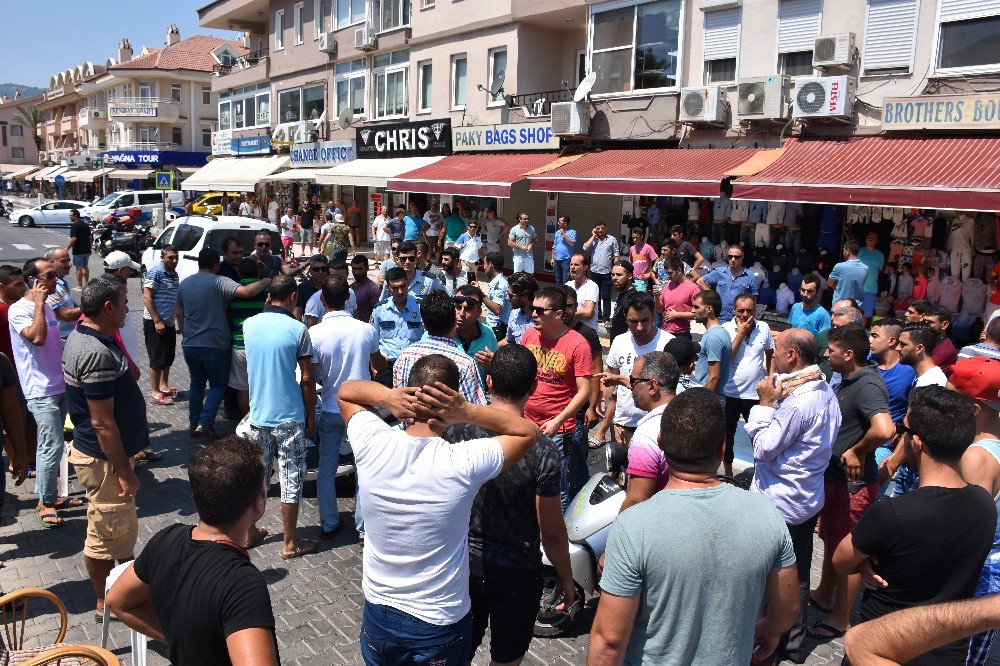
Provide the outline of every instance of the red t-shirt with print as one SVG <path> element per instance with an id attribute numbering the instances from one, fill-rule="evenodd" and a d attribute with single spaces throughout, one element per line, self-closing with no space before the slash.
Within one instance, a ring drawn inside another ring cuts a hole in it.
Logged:
<path id="1" fill-rule="evenodd" d="M 589 377 L 593 374 L 593 361 L 588 343 L 584 337 L 575 331 L 569 330 L 557 340 L 546 339 L 536 327 L 525 330 L 520 344 L 532 351 L 538 364 L 537 387 L 528 400 L 524 411 L 525 417 L 540 426 L 562 412 L 577 393 L 576 378 Z M 558 430 L 562 433 L 574 430 L 575 416 L 571 415 Z"/>

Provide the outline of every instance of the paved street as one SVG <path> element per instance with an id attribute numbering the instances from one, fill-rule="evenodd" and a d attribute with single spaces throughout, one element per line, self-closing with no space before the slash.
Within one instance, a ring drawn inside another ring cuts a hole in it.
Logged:
<path id="1" fill-rule="evenodd" d="M 281 653 L 284 664 L 359 664 L 358 632 L 363 598 L 360 587 L 361 555 L 351 516 L 353 499 L 338 501 L 346 526 L 333 542 L 322 542 L 320 554 L 286 562 L 279 557 L 281 528 L 274 485 L 263 522 L 271 534 L 251 555 L 269 582 Z M 94 597 L 84 570 L 81 551 L 86 527 L 85 508 L 64 512 L 68 522 L 62 529 L 42 530 L 32 513 L 35 500 L 30 482 L 11 490 L 0 514 L 0 556 L 7 564 L 0 572 L 0 586 L 5 592 L 26 587 L 42 587 L 62 598 L 70 615 L 67 642 L 100 644 L 101 626 L 93 620 Z M 177 522 L 194 523 L 194 509 L 187 483 L 185 464 L 196 445 L 186 434 L 186 403 L 183 392 L 176 406 L 147 405 L 153 449 L 164 453 L 164 460 L 137 470 L 141 485 L 138 500 L 141 533 L 139 547 L 161 528 Z M 0 218 L 0 263 L 20 264 L 48 248 L 65 244 L 65 230 L 24 229 L 10 226 Z M 587 634 L 596 603 L 591 599 L 574 636 L 556 639 L 535 639 L 525 664 L 585 664 Z M 319 540 L 315 481 L 305 486 L 306 499 L 300 515 L 301 535 Z M 52 641 L 57 616 L 44 614 L 31 620 L 28 643 L 37 645 Z M 815 647 L 808 664 L 838 664 L 843 653 L 839 642 Z M 128 630 L 115 620 L 110 627 L 112 648 L 123 657 L 128 651 Z M 184 390 L 188 384 L 187 371 L 180 356 L 172 374 L 172 384 Z M 138 278 L 130 280 L 129 303 L 134 313 L 142 310 Z M 150 643 L 152 665 L 166 664 L 162 644 Z M 95 254 L 91 260 L 92 276 L 102 273 L 101 261 Z M 233 423 L 219 422 L 220 435 L 232 432 Z M 488 664 L 488 653 L 481 650 L 475 663 Z M 814 581 L 819 578 L 818 557 L 814 562 Z M 145 368 L 145 348 L 140 365 Z"/>

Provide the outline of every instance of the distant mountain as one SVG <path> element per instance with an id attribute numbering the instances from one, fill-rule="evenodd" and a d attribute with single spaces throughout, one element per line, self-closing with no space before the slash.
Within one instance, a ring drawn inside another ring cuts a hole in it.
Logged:
<path id="1" fill-rule="evenodd" d="M 22 84 L 8 83 L 0 83 L 0 97 L 7 96 L 13 100 L 15 90 L 20 90 L 22 98 L 31 97 L 44 91 L 44 89 Z"/>

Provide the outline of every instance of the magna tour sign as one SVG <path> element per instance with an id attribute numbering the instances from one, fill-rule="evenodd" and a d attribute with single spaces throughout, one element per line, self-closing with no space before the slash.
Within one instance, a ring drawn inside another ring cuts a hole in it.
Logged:
<path id="1" fill-rule="evenodd" d="M 416 122 L 408 122 L 371 126 L 356 129 L 356 141 L 357 157 L 361 159 L 380 159 L 404 157 L 443 156 L 451 155 L 452 149 L 452 133 L 450 119 L 442 119 Z"/>

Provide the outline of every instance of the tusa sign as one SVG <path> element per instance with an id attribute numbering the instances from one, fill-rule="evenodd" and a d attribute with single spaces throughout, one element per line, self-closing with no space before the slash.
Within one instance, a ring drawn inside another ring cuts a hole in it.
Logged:
<path id="1" fill-rule="evenodd" d="M 375 125 L 356 129 L 357 158 L 366 159 L 379 159 L 403 157 L 442 156 L 450 155 L 452 151 L 452 133 L 450 119 L 445 119 Z"/>
<path id="2" fill-rule="evenodd" d="M 900 130 L 975 130 L 1000 129 L 1000 92 L 966 95 L 956 95 L 950 96 L 938 95 L 902 98 L 887 98 L 883 105 L 882 129 L 887 131 Z"/>
<path id="3" fill-rule="evenodd" d="M 512 151 L 537 150 L 558 150 L 560 140 L 552 134 L 551 122 L 536 122 L 534 123 L 506 124 L 456 127 L 452 129 L 453 151 L 460 152 Z"/>

